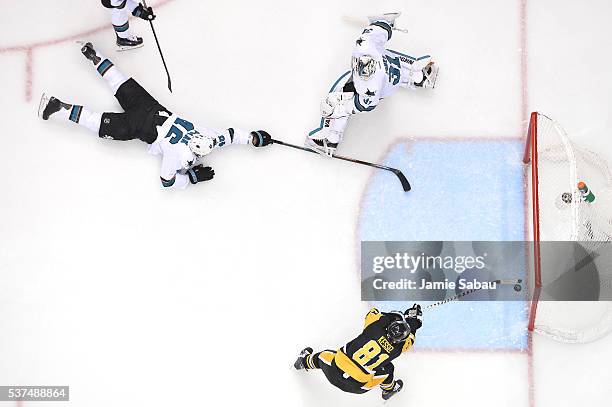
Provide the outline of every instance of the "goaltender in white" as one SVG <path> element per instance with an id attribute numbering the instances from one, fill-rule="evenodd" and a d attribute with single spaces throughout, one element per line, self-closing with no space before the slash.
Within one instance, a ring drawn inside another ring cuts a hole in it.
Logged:
<path id="1" fill-rule="evenodd" d="M 352 69 L 339 78 L 321 104 L 321 122 L 318 128 L 309 133 L 305 143 L 307 147 L 325 155 L 332 156 L 341 142 L 350 116 L 355 114 L 374 110 L 381 100 L 393 94 L 400 88 L 419 89 L 434 88 L 438 72 L 438 68 L 428 55 L 416 58 L 384 47 L 391 38 L 396 20 L 402 13 L 388 13 L 381 15 L 367 17 L 370 23 L 357 40 L 352 55 Z"/>

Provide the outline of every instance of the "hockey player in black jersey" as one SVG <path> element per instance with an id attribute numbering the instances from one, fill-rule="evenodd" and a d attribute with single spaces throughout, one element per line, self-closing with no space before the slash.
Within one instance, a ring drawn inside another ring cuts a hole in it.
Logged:
<path id="1" fill-rule="evenodd" d="M 359 394 L 364 393 L 379 385 L 382 390 L 382 399 L 387 400 L 402 389 L 403 381 L 394 378 L 394 367 L 392 361 L 403 353 L 408 351 L 414 343 L 416 331 L 421 327 L 422 322 L 420 318 L 422 314 L 421 306 L 416 304 L 404 312 L 394 311 L 387 313 L 374 308 L 369 311 L 365 318 L 365 326 L 363 331 L 360 335 L 338 350 L 326 350 L 315 354 L 310 346 L 302 351 L 294 364 L 295 369 L 304 370 L 321 369 L 331 384 L 346 392 Z"/>

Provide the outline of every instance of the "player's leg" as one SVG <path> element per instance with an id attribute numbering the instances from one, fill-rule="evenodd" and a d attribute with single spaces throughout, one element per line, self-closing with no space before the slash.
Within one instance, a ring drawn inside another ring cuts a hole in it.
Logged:
<path id="1" fill-rule="evenodd" d="M 376 371 L 376 375 L 388 375 L 385 379 L 380 385 L 382 392 L 382 399 L 387 400 L 400 391 L 403 387 L 403 380 L 395 380 L 394 375 L 394 366 L 391 362 Z"/>
<path id="2" fill-rule="evenodd" d="M 138 138 L 150 144 L 154 142 L 157 137 L 156 126 L 160 126 L 167 118 L 171 116 L 171 112 L 166 109 L 141 86 L 134 79 L 124 76 L 111 61 L 94 48 L 91 43 L 86 43 L 81 50 L 84 56 L 93 63 L 97 71 L 107 83 L 122 107 L 125 111 L 124 115 L 108 117 L 110 121 L 122 123 L 126 121 L 129 122 L 129 132 L 123 136 L 129 137 L 138 133 Z M 114 123 L 108 123 L 110 130 L 105 135 L 115 134 L 118 128 Z"/>
<path id="3" fill-rule="evenodd" d="M 101 138 L 125 141 L 137 138 L 133 135 L 140 135 L 135 130 L 128 114 L 124 113 L 100 113 L 94 112 L 80 105 L 75 105 L 63 102 L 57 98 L 43 94 L 39 108 L 39 116 L 44 120 L 51 120 L 67 122 L 71 122 L 86 128 Z"/>
<path id="4" fill-rule="evenodd" d="M 308 347 L 302 350 L 294 364 L 295 370 L 310 370 L 321 369 L 323 365 L 331 365 L 335 355 L 336 351 L 326 350 L 318 353 L 314 353 L 312 347 Z"/>
<path id="5" fill-rule="evenodd" d="M 310 148 L 325 155 L 332 156 L 335 152 L 341 142 L 348 123 L 348 116 L 344 117 L 332 119 L 330 118 L 322 118 L 319 127 L 310 132 L 306 138 L 305 145 Z M 329 93 L 336 92 L 353 92 L 355 91 L 350 72 L 347 72 L 336 81 Z"/>
<path id="6" fill-rule="evenodd" d="M 294 368 L 297 370 L 307 370 L 316 369 L 320 368 L 317 362 L 313 361 L 314 356 L 318 357 L 319 354 L 313 354 L 313 350 L 310 346 L 301 351 L 298 357 L 294 363 Z"/>
<path id="7" fill-rule="evenodd" d="M 138 48 L 143 46 L 143 39 L 133 34 L 130 29 L 129 18 L 130 14 L 138 7 L 138 3 L 131 0 L 108 0 L 104 1 L 106 7 L 110 8 L 111 21 L 116 34 L 116 43 L 119 51 L 120 51 Z"/>
<path id="8" fill-rule="evenodd" d="M 107 58 L 93 47 L 92 43 L 88 42 L 82 46 L 81 51 L 84 56 L 93 64 L 97 71 L 107 83 L 113 92 L 113 94 L 116 94 L 121 85 L 128 81 L 128 78 L 120 72 L 118 68 Z"/>
<path id="9" fill-rule="evenodd" d="M 431 56 L 414 57 L 406 54 L 388 49 L 385 53 L 385 57 L 390 66 L 394 66 L 400 70 L 400 82 L 398 86 L 411 89 L 420 88 L 434 88 L 436 83 L 439 68 L 432 60 Z"/>
<path id="10" fill-rule="evenodd" d="M 130 123 L 130 127 L 137 134 L 139 139 L 151 145 L 158 138 L 157 128 L 162 125 L 172 114 L 154 98 L 136 81 L 131 77 L 119 87 L 115 95 L 120 104 L 125 111 L 126 116 Z"/>
<path id="11" fill-rule="evenodd" d="M 100 128 L 100 124 L 102 120 L 102 114 L 91 111 L 80 105 L 74 105 L 63 102 L 57 98 L 43 94 L 40 102 L 38 115 L 44 120 L 48 120 L 51 119 L 59 121 L 70 122 L 80 125 L 97 134 L 99 133 Z"/>

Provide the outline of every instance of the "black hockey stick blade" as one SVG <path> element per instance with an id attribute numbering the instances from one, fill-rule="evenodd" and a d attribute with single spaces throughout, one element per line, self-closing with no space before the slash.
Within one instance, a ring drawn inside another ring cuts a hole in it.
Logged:
<path id="1" fill-rule="evenodd" d="M 157 46 L 163 65 L 167 75 L 167 86 L 170 92 L 172 93 L 172 83 L 170 74 L 159 42 L 154 26 L 152 21 L 149 21 Z M 143 5 L 144 7 L 148 7 L 146 3 L 147 2 L 143 0 Z"/>
<path id="2" fill-rule="evenodd" d="M 403 189 L 406 193 L 411 190 L 411 186 L 409 182 L 403 173 L 398 169 L 386 166 L 351 158 L 335 155 L 330 158 L 337 159 L 358 164 L 376 168 L 379 169 L 389 171 L 396 175 L 400 181 Z M 315 151 L 306 147 L 300 146 L 295 145 L 278 140 L 272 139 L 272 143 L 281 145 L 304 151 L 315 154 L 320 154 Z"/>

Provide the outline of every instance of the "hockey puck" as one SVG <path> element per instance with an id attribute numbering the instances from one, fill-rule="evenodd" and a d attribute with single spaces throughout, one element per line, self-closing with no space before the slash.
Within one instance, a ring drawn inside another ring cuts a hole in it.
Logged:
<path id="1" fill-rule="evenodd" d="M 522 290 L 522 286 L 519 284 L 515 284 L 514 286 L 514 290 L 518 292 L 520 292 Z"/>

